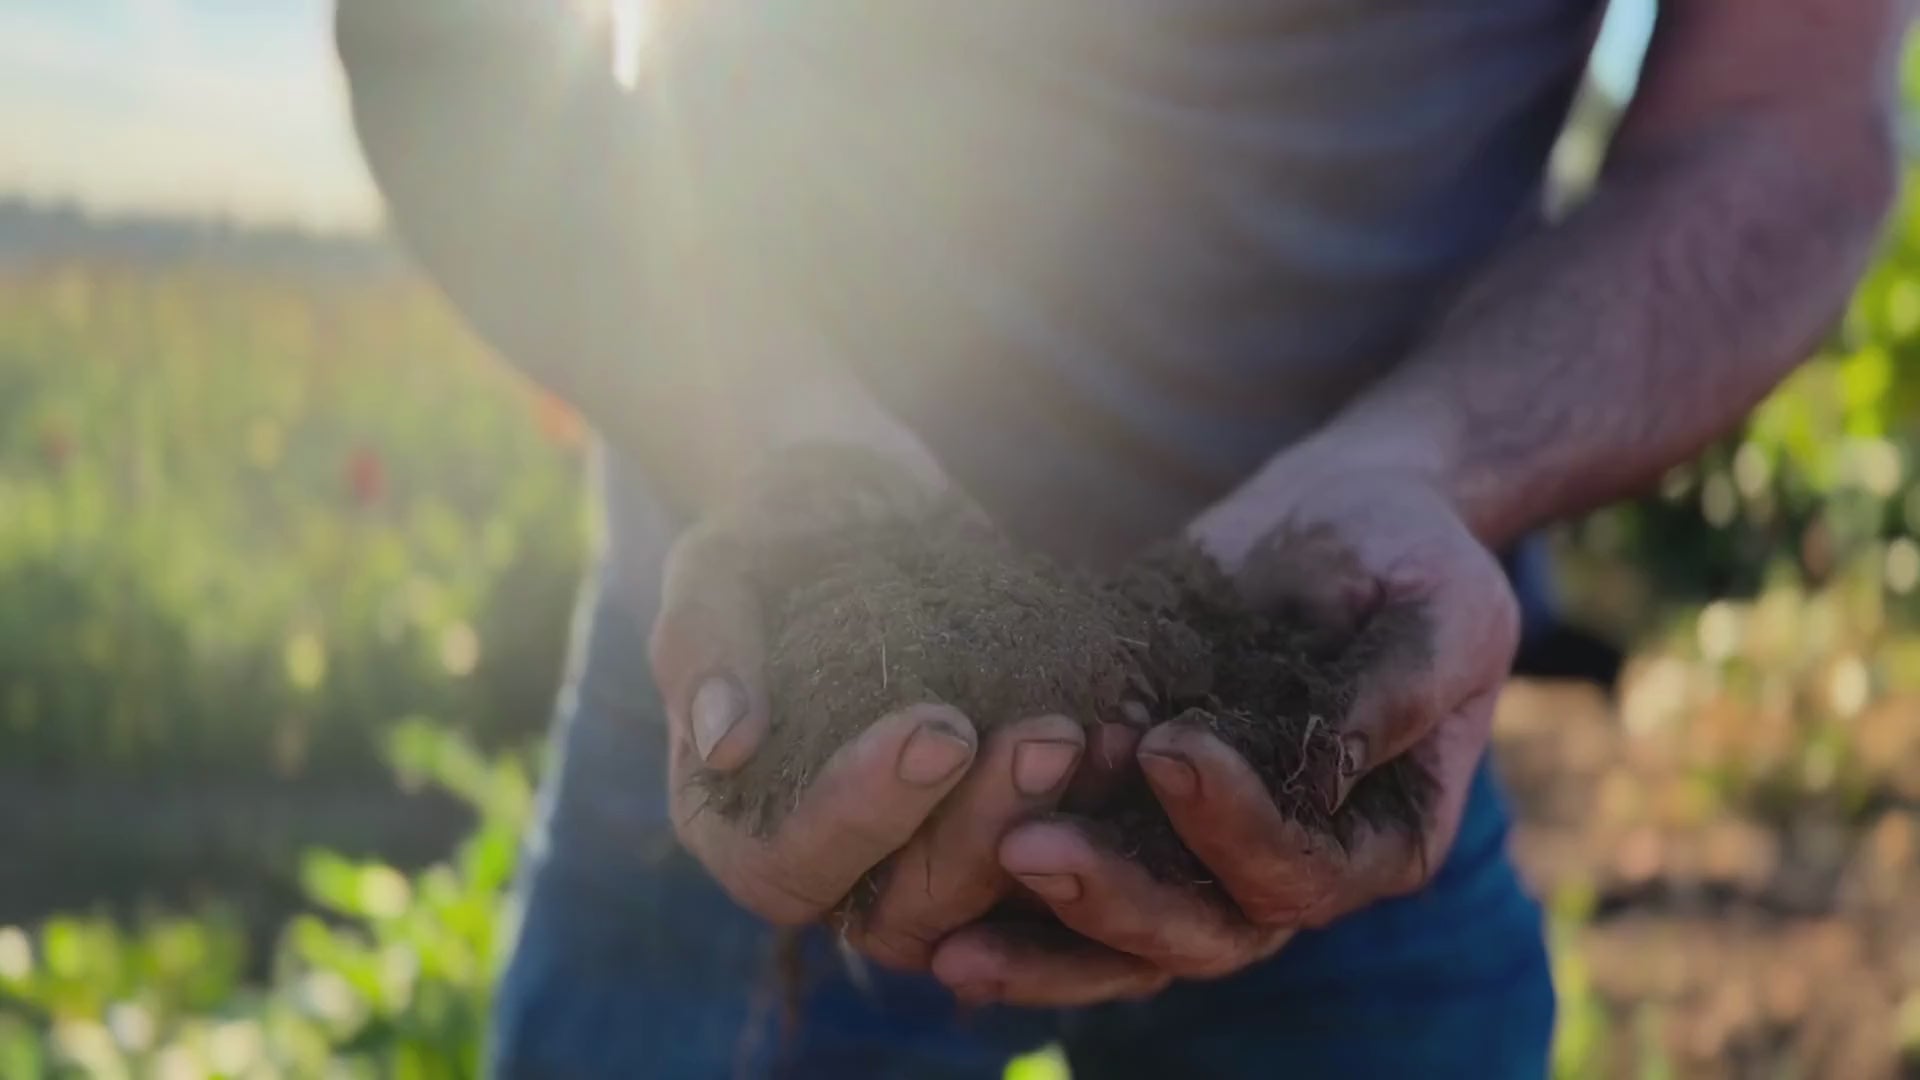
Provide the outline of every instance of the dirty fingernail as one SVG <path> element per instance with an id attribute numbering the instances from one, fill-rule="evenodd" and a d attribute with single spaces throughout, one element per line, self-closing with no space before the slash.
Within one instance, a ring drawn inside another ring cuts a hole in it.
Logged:
<path id="1" fill-rule="evenodd" d="M 1192 764 L 1184 759 L 1162 752 L 1155 751 L 1139 754 L 1140 765 L 1161 793 L 1179 798 L 1190 798 L 1197 793 L 1200 779 Z"/>
<path id="2" fill-rule="evenodd" d="M 1047 794 L 1059 786 L 1066 778 L 1081 756 L 1082 748 L 1080 744 L 1065 741 L 1033 740 L 1021 744 L 1015 749 L 1013 763 L 1013 776 L 1016 789 L 1022 796 L 1035 797 Z"/>
<path id="3" fill-rule="evenodd" d="M 935 785 L 947 779 L 970 759 L 973 748 L 972 744 L 947 725 L 937 720 L 923 725 L 910 737 L 897 763 L 897 775 L 903 782 L 922 787 Z"/>
<path id="4" fill-rule="evenodd" d="M 1350 733 L 1340 736 L 1337 775 L 1328 778 L 1323 787 L 1322 796 L 1323 804 L 1327 813 L 1336 813 L 1345 803 L 1365 770 L 1369 754 L 1369 744 L 1364 735 Z"/>
<path id="5" fill-rule="evenodd" d="M 1369 744 L 1366 736 L 1358 733 L 1347 733 L 1340 736 L 1340 773 L 1342 777 L 1356 777 L 1365 769 L 1369 752 Z"/>
<path id="6" fill-rule="evenodd" d="M 699 756 L 704 760 L 710 757 L 714 749 L 747 711 L 747 697 L 730 677 L 714 677 L 699 685 L 691 705 L 691 733 Z"/>
<path id="7" fill-rule="evenodd" d="M 1101 764 L 1109 770 L 1132 757 L 1140 739 L 1140 733 L 1130 726 L 1119 724 L 1102 724 L 1093 732 L 1093 745 Z"/>
<path id="8" fill-rule="evenodd" d="M 1082 894 L 1082 888 L 1078 878 L 1070 874 L 1025 874 L 1017 876 L 1025 886 L 1044 899 L 1053 902 L 1070 902 L 1078 900 Z"/>

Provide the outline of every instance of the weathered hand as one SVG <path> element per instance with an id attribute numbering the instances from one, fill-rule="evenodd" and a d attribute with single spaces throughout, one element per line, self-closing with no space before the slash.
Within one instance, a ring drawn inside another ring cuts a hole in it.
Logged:
<path id="1" fill-rule="evenodd" d="M 1085 940 L 1065 946 L 981 923 L 944 940 L 932 961 L 935 973 L 966 1000 L 1066 1006 L 1154 992 L 1172 979 L 1217 977 L 1273 954 L 1298 929 L 1318 927 L 1381 898 L 1417 890 L 1439 867 L 1458 829 L 1471 779 L 1488 741 L 1492 711 L 1517 642 L 1518 615 L 1511 591 L 1497 564 L 1431 482 L 1409 470 L 1353 466 L 1303 456 L 1225 501 L 1196 523 L 1192 535 L 1230 567 L 1241 567 L 1257 543 L 1283 544 L 1285 572 L 1242 579 L 1253 602 L 1292 602 L 1321 618 L 1356 625 L 1389 602 L 1422 604 L 1430 614 L 1433 645 L 1424 663 L 1398 663 L 1363 676 L 1358 700 L 1342 727 L 1350 768 L 1339 793 L 1341 799 L 1369 772 L 1399 754 L 1414 753 L 1439 786 L 1429 823 L 1421 836 L 1363 827 L 1345 848 L 1284 818 L 1250 765 L 1209 731 L 1175 722 L 1148 731 L 1136 759 L 1186 845 L 1207 865 L 1217 889 L 1159 883 L 1072 818 L 1060 816 L 1019 826 L 999 845 L 1000 863 Z"/>
<path id="2" fill-rule="evenodd" d="M 997 844 L 1014 824 L 1050 810 L 1098 776 L 1099 769 L 1077 770 L 1089 742 L 1080 724 L 1064 716 L 1039 716 L 997 726 L 983 744 L 969 718 L 945 704 L 909 705 L 882 719 L 839 750 L 767 836 L 709 810 L 701 778 L 742 768 L 781 720 L 771 709 L 762 668 L 767 654 L 762 597 L 754 576 L 755 552 L 836 524 L 835 508 L 813 499 L 778 502 L 781 492 L 769 490 L 748 497 L 755 505 L 727 507 L 684 535 L 668 560 L 662 610 L 652 638 L 651 659 L 669 714 L 671 804 L 681 840 L 739 903 L 775 924 L 801 924 L 826 916 L 864 880 L 878 885 L 840 928 L 849 944 L 888 966 L 924 969 L 941 937 L 983 915 L 1014 886 L 998 863 Z M 1095 731 L 1095 758 L 1131 761 L 1133 733 L 1109 726 Z"/>

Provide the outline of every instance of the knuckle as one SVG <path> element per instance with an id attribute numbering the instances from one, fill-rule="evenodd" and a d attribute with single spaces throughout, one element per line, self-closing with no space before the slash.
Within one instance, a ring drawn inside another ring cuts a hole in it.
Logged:
<path id="1" fill-rule="evenodd" d="M 834 868 L 797 864 L 791 859 L 778 857 L 769 860 L 761 872 L 766 888 L 809 911 L 808 917 L 815 917 L 839 904 L 852 883 L 836 880 Z"/>
<path id="2" fill-rule="evenodd" d="M 1305 914 L 1298 924 L 1299 929 L 1313 931 L 1325 929 L 1348 911 L 1349 905 L 1338 902 L 1334 897 L 1328 897 L 1323 903 Z"/>
<path id="3" fill-rule="evenodd" d="M 1192 955 L 1178 959 L 1173 963 L 1166 965 L 1166 970 L 1174 976 L 1192 979 L 1213 979 L 1223 977 L 1241 969 L 1250 959 L 1243 948 L 1233 943 L 1221 943 L 1196 952 Z"/>
<path id="4" fill-rule="evenodd" d="M 933 951 L 941 935 L 909 920 L 889 919 L 872 921 L 858 926 L 849 932 L 849 942 L 862 954 L 889 968 L 908 971 L 922 971 L 929 967 Z"/>
<path id="5" fill-rule="evenodd" d="M 1262 892 L 1242 901 L 1242 909 L 1249 922 L 1257 926 L 1270 929 L 1290 929 L 1306 925 L 1312 914 L 1327 904 L 1332 891 L 1331 887 L 1322 883 L 1309 886 Z"/>
<path id="6" fill-rule="evenodd" d="M 1409 894 L 1420 891 L 1432 880 L 1435 869 L 1434 860 L 1417 858 L 1409 861 L 1394 877 L 1388 884 L 1388 894 L 1396 896 Z"/>
<path id="7" fill-rule="evenodd" d="M 1149 959 L 1163 967 L 1175 962 L 1183 953 L 1170 938 L 1164 925 L 1141 925 L 1129 918 L 1117 917 L 1103 905 L 1096 903 L 1077 912 L 1073 928 L 1083 936 L 1122 954 Z"/>
<path id="8" fill-rule="evenodd" d="M 743 875 L 735 888 L 728 889 L 735 899 L 754 914 L 776 925 L 797 925 L 812 922 L 833 907 L 833 900 L 823 900 L 796 883 L 782 879 L 779 875 L 762 872 Z"/>
<path id="9" fill-rule="evenodd" d="M 900 848 L 913 836 L 925 813 L 914 814 L 914 808 L 902 805 L 888 805 L 883 801 L 877 800 L 870 805 L 861 807 L 861 812 L 839 815 L 826 827 L 828 832 L 837 838 L 837 852 L 850 858 L 856 854 L 862 856 L 864 861 L 875 863 Z"/>
<path id="10" fill-rule="evenodd" d="M 1335 859 L 1319 853 L 1302 861 L 1276 860 L 1255 880 L 1235 890 L 1233 896 L 1248 922 L 1267 930 L 1291 930 L 1305 925 L 1313 913 L 1329 903 L 1345 876 L 1345 867 Z"/>
<path id="11" fill-rule="evenodd" d="M 789 872 L 781 859 L 764 852 L 746 856 L 719 860 L 702 859 L 727 893 L 746 910 L 774 925 L 789 926 L 813 922 L 832 909 L 839 899 L 837 891 L 819 888 L 819 883 Z"/>
<path id="12" fill-rule="evenodd" d="M 1355 895 L 1355 889 L 1329 887 L 1316 896 L 1314 903 L 1302 912 L 1294 928 L 1302 930 L 1319 930 L 1325 928 L 1346 914 L 1363 905 L 1369 897 L 1363 899 Z"/>
<path id="13" fill-rule="evenodd" d="M 1440 687 L 1434 679 L 1422 678 L 1406 686 L 1400 695 L 1386 703 L 1381 714 L 1381 739 L 1384 745 L 1375 749 L 1379 756 L 1391 756 L 1403 751 L 1435 727 L 1444 715 L 1445 709 L 1440 703 Z"/>

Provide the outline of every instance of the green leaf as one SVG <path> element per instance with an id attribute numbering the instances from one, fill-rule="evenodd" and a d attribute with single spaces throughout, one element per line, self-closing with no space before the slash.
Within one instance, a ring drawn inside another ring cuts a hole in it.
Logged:
<path id="1" fill-rule="evenodd" d="M 300 876 L 303 893 L 313 902 L 342 914 L 359 916 L 366 914 L 362 901 L 360 869 L 354 862 L 330 851 L 312 851 L 302 858 Z"/>
<path id="2" fill-rule="evenodd" d="M 1063 1051 L 1056 1046 L 1050 1046 L 1039 1051 L 1016 1058 L 1006 1067 L 1003 1080 L 1071 1080 L 1072 1075 Z"/>

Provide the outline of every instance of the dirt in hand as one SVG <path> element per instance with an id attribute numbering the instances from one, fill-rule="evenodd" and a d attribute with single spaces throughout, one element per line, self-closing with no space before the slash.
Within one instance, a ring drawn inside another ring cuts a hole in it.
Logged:
<path id="1" fill-rule="evenodd" d="M 771 645 L 766 674 L 776 722 L 766 744 L 737 773 L 706 776 L 708 810 L 770 832 L 797 803 L 834 753 L 882 716 L 914 703 L 946 702 L 967 715 L 983 737 L 1000 723 L 1054 713 L 1085 723 L 1202 722 L 1243 755 L 1264 779 L 1283 815 L 1347 845 L 1361 826 L 1416 832 L 1424 820 L 1433 784 L 1406 755 L 1364 777 L 1338 811 L 1330 812 L 1342 764 L 1341 728 L 1363 677 L 1385 664 L 1420 662 L 1427 632 L 1419 613 L 1385 607 L 1356 630 L 1333 632 L 1282 606 L 1256 612 L 1241 600 L 1242 590 L 1200 551 L 1184 544 L 1150 551 L 1106 581 L 1011 546 L 960 498 L 928 497 L 875 457 L 824 449 L 796 456 L 762 478 L 725 525 L 745 543 Z M 1142 780 L 1136 778 L 1095 814 L 1116 846 L 1165 880 L 1202 880 L 1206 872 L 1181 844 Z M 1270 548 L 1258 558 L 1283 559 L 1285 552 Z"/>

